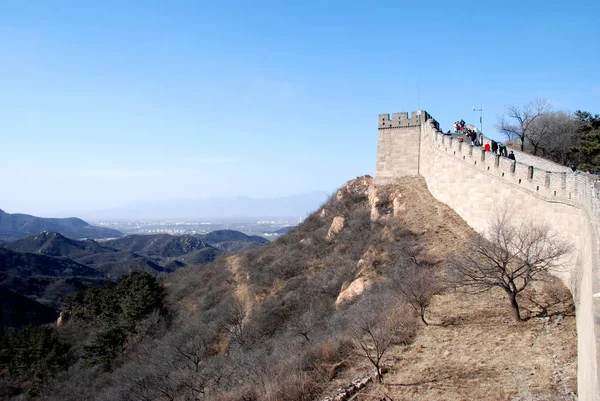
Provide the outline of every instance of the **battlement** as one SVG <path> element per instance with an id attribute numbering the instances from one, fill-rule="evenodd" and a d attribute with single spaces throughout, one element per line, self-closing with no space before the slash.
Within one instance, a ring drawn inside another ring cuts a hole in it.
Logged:
<path id="1" fill-rule="evenodd" d="M 580 175 L 564 172 L 549 171 L 523 163 L 517 162 L 490 152 L 486 152 L 482 147 L 474 146 L 466 142 L 461 142 L 457 137 L 449 137 L 438 131 L 432 124 L 430 132 L 433 147 L 428 145 L 429 149 L 433 148 L 443 152 L 465 164 L 465 168 L 471 168 L 502 181 L 506 184 L 517 187 L 550 201 L 557 201 L 569 204 L 583 205 L 592 202 L 591 179 L 584 175 Z"/>
<path id="2" fill-rule="evenodd" d="M 378 120 L 379 122 L 379 129 L 399 128 L 410 127 L 415 127 L 419 126 L 428 119 L 428 114 L 424 111 L 412 111 L 409 119 L 408 112 L 393 113 L 391 119 L 389 114 L 379 114 Z"/>

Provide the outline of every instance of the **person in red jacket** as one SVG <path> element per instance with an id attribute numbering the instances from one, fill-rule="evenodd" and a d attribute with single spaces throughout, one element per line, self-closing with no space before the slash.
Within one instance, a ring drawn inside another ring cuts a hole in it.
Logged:
<path id="1" fill-rule="evenodd" d="M 484 146 L 484 148 L 486 152 L 490 152 L 491 150 L 490 144 L 488 143 L 487 142 Z"/>

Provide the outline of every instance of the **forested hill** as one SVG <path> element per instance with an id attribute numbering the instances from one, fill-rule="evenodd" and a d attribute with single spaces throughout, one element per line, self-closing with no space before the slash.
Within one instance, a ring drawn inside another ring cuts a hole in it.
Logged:
<path id="1" fill-rule="evenodd" d="M 80 238 L 112 238 L 124 236 L 121 232 L 113 229 L 93 226 L 83 220 L 76 218 L 45 218 L 33 216 L 25 214 L 9 214 L 0 209 L 0 241 L 9 241 L 22 238 L 45 231 L 52 231 L 60 233 L 68 237 L 79 239 Z"/>

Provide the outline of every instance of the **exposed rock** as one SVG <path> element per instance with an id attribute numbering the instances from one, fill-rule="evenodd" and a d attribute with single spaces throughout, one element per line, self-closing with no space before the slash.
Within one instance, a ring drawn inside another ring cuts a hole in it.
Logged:
<path id="1" fill-rule="evenodd" d="M 342 216 L 335 216 L 333 220 L 328 232 L 326 239 L 330 242 L 335 236 L 337 234 L 343 229 L 345 221 L 345 218 Z"/>
<path id="2" fill-rule="evenodd" d="M 401 200 L 402 195 L 398 193 L 398 196 L 394 197 L 393 201 L 392 202 L 393 206 L 394 216 L 397 216 L 402 212 L 406 210 L 406 206 Z"/>
<path id="3" fill-rule="evenodd" d="M 379 197 L 378 197 L 376 188 L 372 188 L 369 193 L 368 198 L 370 209 L 370 215 L 371 221 L 375 221 L 379 219 L 380 215 L 379 209 L 377 207 L 378 202 L 380 201 Z"/>
<path id="4" fill-rule="evenodd" d="M 344 187 L 345 192 L 350 193 L 359 194 L 363 194 L 368 195 L 373 188 L 373 178 L 368 175 L 357 177 L 357 178 L 348 182 Z"/>
<path id="5" fill-rule="evenodd" d="M 313 244 L 313 242 L 312 238 L 305 238 L 301 240 L 300 239 L 299 243 L 304 246 L 309 246 Z"/>
<path id="6" fill-rule="evenodd" d="M 364 277 L 357 277 L 348 287 L 341 291 L 336 300 L 335 305 L 336 308 L 344 304 L 353 302 L 355 300 L 366 290 L 370 288 L 372 284 L 370 280 Z"/>
<path id="7" fill-rule="evenodd" d="M 337 388 L 335 395 L 326 397 L 321 400 L 324 401 L 343 401 L 348 400 L 360 390 L 367 386 L 368 383 L 372 381 L 371 377 L 365 376 L 367 377 L 357 378 L 353 379 L 351 383 L 347 386 L 342 388 Z"/>
<path id="8" fill-rule="evenodd" d="M 357 263 L 355 271 L 357 276 L 363 275 L 368 273 L 372 271 L 374 263 L 377 258 L 376 249 L 370 246 Z"/>

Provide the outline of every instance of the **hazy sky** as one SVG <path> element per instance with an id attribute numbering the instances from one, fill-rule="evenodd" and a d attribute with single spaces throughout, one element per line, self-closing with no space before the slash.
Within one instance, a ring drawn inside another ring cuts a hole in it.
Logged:
<path id="1" fill-rule="evenodd" d="M 598 50 L 600 2 L 556 1 L 319 1 L 104 1 L 0 0 L 0 208 L 6 211 L 46 215 L 60 211 L 101 209 L 139 200 L 186 199 L 240 195 L 263 197 L 295 194 L 317 190 L 331 191 L 358 175 L 375 173 L 377 114 L 426 109 L 448 130 L 457 118 L 477 123 L 479 115 L 471 110 L 473 105 L 484 108 L 484 131 L 495 137 L 493 124 L 506 105 L 545 96 L 557 109 L 600 111 L 600 54 Z"/>

